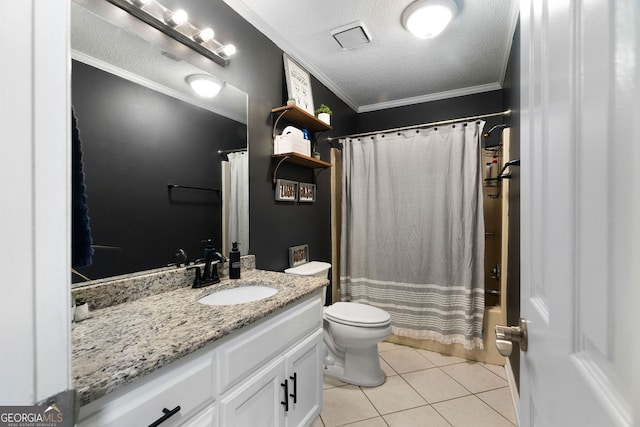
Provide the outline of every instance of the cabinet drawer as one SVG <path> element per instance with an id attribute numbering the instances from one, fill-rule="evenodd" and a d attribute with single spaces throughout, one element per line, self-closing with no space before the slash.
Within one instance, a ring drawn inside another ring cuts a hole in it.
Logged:
<path id="1" fill-rule="evenodd" d="M 180 405 L 180 411 L 162 423 L 162 427 L 176 426 L 195 414 L 213 400 L 216 391 L 214 377 L 215 351 L 209 351 L 204 354 L 196 353 L 162 369 L 92 403 L 81 409 L 79 427 L 90 426 L 121 426 L 134 425 L 147 426 L 163 416 L 163 408 L 171 410 Z"/>
<path id="2" fill-rule="evenodd" d="M 309 335 L 322 326 L 322 301 L 320 296 L 315 296 L 284 312 L 274 317 L 258 323 L 237 338 L 233 338 L 219 348 L 220 368 L 219 375 L 221 392 L 227 390 L 247 375 L 274 358 L 294 343 Z"/>

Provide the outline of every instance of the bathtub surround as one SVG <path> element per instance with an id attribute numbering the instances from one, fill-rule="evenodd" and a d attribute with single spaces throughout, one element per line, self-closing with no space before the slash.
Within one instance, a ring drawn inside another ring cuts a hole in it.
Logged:
<path id="1" fill-rule="evenodd" d="M 483 345 L 484 283 L 484 223 L 482 219 L 482 186 L 480 170 L 480 137 L 485 122 L 478 122 L 373 136 L 345 141 L 343 150 L 341 294 L 343 300 L 367 303 L 391 313 L 393 334 L 416 339 L 430 339 L 445 344 L 459 343 L 469 350 Z M 364 193 L 363 188 L 372 189 Z"/>

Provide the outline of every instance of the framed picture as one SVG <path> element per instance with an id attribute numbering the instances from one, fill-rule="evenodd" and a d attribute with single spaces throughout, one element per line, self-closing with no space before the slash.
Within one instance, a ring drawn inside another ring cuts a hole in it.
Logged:
<path id="1" fill-rule="evenodd" d="M 285 53 L 283 55 L 288 97 L 296 99 L 296 105 L 298 106 L 313 116 L 315 112 L 314 107 L 312 93 L 310 76 L 308 72 L 306 71 Z"/>
<path id="2" fill-rule="evenodd" d="M 275 193 L 275 201 L 289 201 L 294 202 L 297 200 L 298 192 L 298 182 L 280 179 L 277 179 Z"/>
<path id="3" fill-rule="evenodd" d="M 309 258 L 308 245 L 298 245 L 300 246 L 289 247 L 289 267 L 294 267 L 308 262 Z"/>
<path id="4" fill-rule="evenodd" d="M 299 196 L 298 198 L 299 202 L 315 202 L 316 194 L 316 185 L 307 183 L 299 183 Z"/>

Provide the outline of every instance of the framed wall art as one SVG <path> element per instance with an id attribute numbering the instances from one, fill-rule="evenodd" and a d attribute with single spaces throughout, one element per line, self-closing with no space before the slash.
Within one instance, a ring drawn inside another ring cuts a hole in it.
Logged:
<path id="1" fill-rule="evenodd" d="M 276 183 L 275 194 L 275 200 L 279 201 L 296 202 L 298 195 L 298 182 L 281 179 L 277 179 Z"/>
<path id="2" fill-rule="evenodd" d="M 315 112 L 314 107 L 312 93 L 310 76 L 308 72 L 304 69 L 285 53 L 283 55 L 288 97 L 296 100 L 296 105 L 298 106 L 313 116 Z"/>
<path id="3" fill-rule="evenodd" d="M 289 267 L 294 267 L 305 263 L 309 261 L 308 245 L 301 245 L 297 246 L 289 247 Z"/>
<path id="4" fill-rule="evenodd" d="M 299 202 L 315 202 L 316 194 L 316 185 L 307 183 L 299 183 L 299 194 L 298 198 Z"/>

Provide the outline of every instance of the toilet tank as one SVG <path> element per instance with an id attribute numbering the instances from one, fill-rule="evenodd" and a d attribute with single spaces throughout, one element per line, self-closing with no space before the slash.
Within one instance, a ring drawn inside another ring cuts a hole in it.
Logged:
<path id="1" fill-rule="evenodd" d="M 312 261 L 296 266 L 287 269 L 283 271 L 288 274 L 293 274 L 305 276 L 312 276 L 317 277 L 328 278 L 328 272 L 331 267 L 330 263 L 316 261 Z"/>
<path id="2" fill-rule="evenodd" d="M 294 274 L 304 276 L 310 276 L 324 278 L 328 278 L 328 272 L 331 267 L 330 263 L 316 261 L 313 261 L 290 268 L 284 270 L 285 273 L 290 274 Z M 326 293 L 328 292 L 323 292 L 323 306 L 326 301 Z"/>

